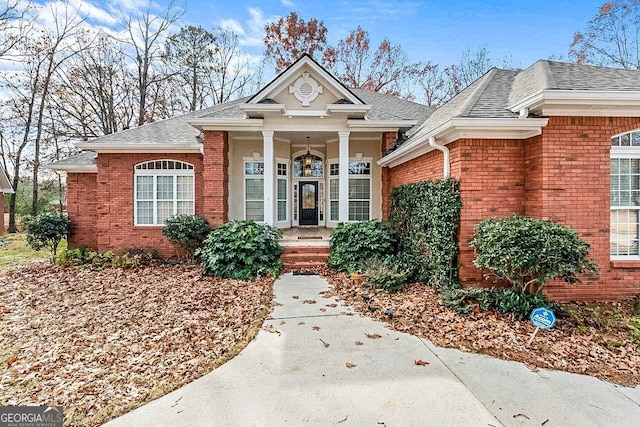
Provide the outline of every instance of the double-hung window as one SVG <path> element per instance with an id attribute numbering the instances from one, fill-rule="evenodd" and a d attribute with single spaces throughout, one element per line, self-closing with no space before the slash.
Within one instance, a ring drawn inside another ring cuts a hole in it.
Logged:
<path id="1" fill-rule="evenodd" d="M 155 160 L 136 165 L 134 173 L 134 225 L 162 225 L 171 217 L 181 215 L 194 215 L 194 167 L 190 164 L 173 160 Z"/>
<path id="2" fill-rule="evenodd" d="M 348 216 L 348 221 L 360 221 L 369 220 L 371 216 L 371 161 L 349 161 L 349 179 L 348 183 L 349 191 Z M 330 221 L 338 221 L 339 217 L 339 163 L 330 163 L 329 168 L 330 173 L 329 182 Z"/>
<path id="3" fill-rule="evenodd" d="M 277 165 L 277 222 L 283 222 L 287 221 L 287 196 L 288 192 L 287 177 L 287 167 L 287 163 L 283 162 L 278 162 Z"/>
<path id="4" fill-rule="evenodd" d="M 615 136 L 611 140 L 610 197 L 610 251 L 611 257 L 617 259 L 640 258 L 639 239 L 640 241 L 640 229 L 640 129 Z"/>

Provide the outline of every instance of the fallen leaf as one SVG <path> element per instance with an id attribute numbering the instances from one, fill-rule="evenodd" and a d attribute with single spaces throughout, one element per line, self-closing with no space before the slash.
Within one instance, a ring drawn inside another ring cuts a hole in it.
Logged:
<path id="1" fill-rule="evenodd" d="M 429 364 L 430 363 L 423 360 L 419 359 L 415 360 L 414 361 L 415 365 L 421 366 L 425 366 Z"/>
<path id="2" fill-rule="evenodd" d="M 326 312 L 328 310 L 325 308 L 320 308 L 319 310 L 322 312 Z"/>
<path id="3" fill-rule="evenodd" d="M 382 336 L 376 333 L 371 334 L 369 333 L 365 333 L 366 337 L 370 339 L 378 339 Z"/>
<path id="4" fill-rule="evenodd" d="M 284 321 L 282 321 L 278 324 L 283 325 L 287 323 Z"/>
<path id="5" fill-rule="evenodd" d="M 281 335 L 281 332 L 278 330 L 272 325 L 267 325 L 269 326 L 263 326 L 262 329 L 268 332 L 272 333 L 276 333 L 279 335 Z"/>
<path id="6" fill-rule="evenodd" d="M 18 361 L 18 358 L 14 356 L 7 360 L 7 368 L 11 368 L 14 363 Z"/>
<path id="7" fill-rule="evenodd" d="M 303 304 L 316 304 L 316 301 L 312 299 L 308 299 L 303 301 Z"/>
<path id="8" fill-rule="evenodd" d="M 355 341 L 355 345 L 359 346 L 364 344 L 360 341 Z"/>
<path id="9" fill-rule="evenodd" d="M 311 328 L 315 331 L 319 331 L 320 329 L 320 327 L 318 326 L 314 326 Z"/>
<path id="10" fill-rule="evenodd" d="M 350 369 L 356 367 L 357 365 L 350 362 L 346 362 L 345 366 Z"/>
<path id="11" fill-rule="evenodd" d="M 330 345 L 331 344 L 324 341 L 321 339 L 319 339 L 323 344 L 325 348 L 328 348 Z"/>
<path id="12" fill-rule="evenodd" d="M 331 303 L 333 304 L 326 304 L 327 308 L 328 307 L 334 308 L 337 307 L 337 304 L 335 303 Z"/>
<path id="13" fill-rule="evenodd" d="M 299 296 L 295 295 L 296 296 L 292 296 L 293 299 L 299 299 Z"/>

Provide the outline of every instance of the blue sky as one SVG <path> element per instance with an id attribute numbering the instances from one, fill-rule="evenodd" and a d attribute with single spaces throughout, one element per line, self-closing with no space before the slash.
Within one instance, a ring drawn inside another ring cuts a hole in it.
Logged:
<path id="1" fill-rule="evenodd" d="M 566 57 L 568 47 L 576 31 L 583 29 L 586 23 L 595 16 L 603 0 L 509 1 L 447 1 L 327 0 L 323 1 L 281 0 L 254 1 L 234 0 L 228 1 L 188 0 L 184 21 L 209 27 L 222 24 L 242 33 L 243 47 L 249 54 L 260 55 L 262 51 L 261 39 L 264 23 L 295 11 L 304 19 L 317 18 L 327 25 L 330 44 L 334 43 L 359 25 L 370 32 L 372 41 L 377 42 L 386 37 L 403 47 L 413 61 L 431 61 L 445 65 L 455 62 L 467 46 L 473 49 L 486 47 L 495 60 L 509 59 L 514 66 L 526 67 L 536 61 L 553 55 Z"/>

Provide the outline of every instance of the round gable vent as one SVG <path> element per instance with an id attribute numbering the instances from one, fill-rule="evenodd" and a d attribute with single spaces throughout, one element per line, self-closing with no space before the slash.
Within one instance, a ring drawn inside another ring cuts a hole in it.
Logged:
<path id="1" fill-rule="evenodd" d="M 302 106 L 308 106 L 316 99 L 319 94 L 323 93 L 323 87 L 314 79 L 310 76 L 308 72 L 304 72 L 301 77 L 296 80 L 293 85 L 289 87 L 289 93 L 294 95 L 302 104 Z"/>

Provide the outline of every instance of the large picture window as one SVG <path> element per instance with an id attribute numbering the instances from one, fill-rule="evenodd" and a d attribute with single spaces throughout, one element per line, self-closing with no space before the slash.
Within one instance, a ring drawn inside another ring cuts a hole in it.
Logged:
<path id="1" fill-rule="evenodd" d="M 245 219 L 247 220 L 264 221 L 264 163 L 261 161 L 245 161 Z"/>
<path id="2" fill-rule="evenodd" d="M 640 131 L 634 131 L 615 136 L 611 140 L 612 145 L 611 154 L 610 177 L 610 251 L 612 258 L 640 258 L 639 240 L 640 236 Z"/>
<path id="3" fill-rule="evenodd" d="M 169 160 L 157 160 L 135 165 L 134 196 L 134 225 L 163 225 L 169 218 L 179 215 L 194 215 L 194 170 L 193 165 L 179 161 Z"/>

